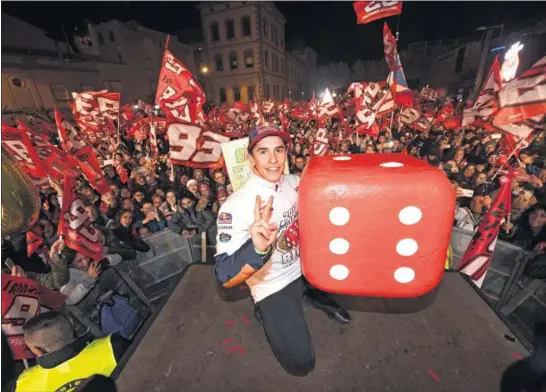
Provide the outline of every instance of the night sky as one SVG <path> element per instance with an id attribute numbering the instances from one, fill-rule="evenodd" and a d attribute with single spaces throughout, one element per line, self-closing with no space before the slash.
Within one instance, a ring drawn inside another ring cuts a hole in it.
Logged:
<path id="1" fill-rule="evenodd" d="M 402 14 L 399 20 L 400 45 L 403 49 L 411 42 L 430 40 L 471 37 L 479 38 L 482 34 L 475 29 L 480 26 L 505 23 L 508 32 L 526 27 L 546 17 L 546 2 L 420 2 L 404 2 Z M 327 63 L 331 61 L 345 61 L 351 63 L 358 59 L 379 59 L 383 57 L 382 31 L 383 19 L 366 25 L 357 25 L 352 2 L 290 2 L 274 2 L 287 19 L 286 30 L 287 39 L 296 35 L 319 53 L 319 63 Z M 195 8 L 196 2 L 75 2 L 2 2 L 2 11 L 45 29 L 53 37 L 62 39 L 61 25 L 68 31 L 75 25 L 83 26 L 86 19 L 97 22 L 113 19 L 124 20 L 135 20 L 142 25 L 159 31 L 170 32 L 200 26 L 199 11 Z M 396 31 L 398 16 L 386 18 L 392 31 Z"/>

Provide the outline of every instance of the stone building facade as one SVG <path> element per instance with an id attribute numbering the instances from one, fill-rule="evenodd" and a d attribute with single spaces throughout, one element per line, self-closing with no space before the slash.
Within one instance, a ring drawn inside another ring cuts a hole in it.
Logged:
<path id="1" fill-rule="evenodd" d="M 200 62 L 200 79 L 210 101 L 217 105 L 230 104 L 238 100 L 248 103 L 251 98 L 280 100 L 286 98 L 298 99 L 310 97 L 310 78 L 316 71 L 316 54 L 311 48 L 300 45 L 292 51 L 287 48 L 285 36 L 285 19 L 272 2 L 203 2 L 198 7 L 201 14 L 201 25 L 202 39 L 191 43 L 196 47 L 201 48 L 197 52 L 197 62 Z"/>
<path id="2" fill-rule="evenodd" d="M 54 106 L 67 109 L 71 92 L 106 89 L 121 92 L 121 103 L 131 103 L 140 100 L 153 104 L 164 48 L 166 34 L 146 28 L 134 22 L 122 22 L 114 20 L 98 24 L 88 24 L 87 30 L 65 42 L 55 40 L 47 37 L 45 31 L 6 14 L 2 14 L 2 105 L 3 115 L 11 112 L 30 111 L 38 109 L 50 110 Z M 186 64 L 192 72 L 197 72 L 194 62 L 193 48 L 172 39 L 169 45 L 170 50 Z"/>

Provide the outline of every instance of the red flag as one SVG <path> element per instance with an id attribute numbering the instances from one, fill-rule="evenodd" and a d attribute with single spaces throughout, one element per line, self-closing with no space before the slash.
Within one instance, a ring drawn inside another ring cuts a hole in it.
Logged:
<path id="1" fill-rule="evenodd" d="M 115 163 L 114 167 L 115 165 L 116 172 L 120 178 L 120 180 L 123 184 L 127 183 L 128 179 L 128 173 L 126 169 L 121 164 L 117 163 Z"/>
<path id="2" fill-rule="evenodd" d="M 99 232 L 93 226 L 86 212 L 84 202 L 79 198 L 75 185 L 72 178 L 67 177 L 64 182 L 64 187 L 61 217 L 59 224 L 59 232 L 63 235 L 66 245 L 72 249 L 85 255 L 95 260 L 103 259 L 102 248 L 99 237 Z"/>
<path id="3" fill-rule="evenodd" d="M 359 82 L 353 82 L 349 87 L 346 94 L 353 93 L 353 100 L 355 100 L 361 96 L 363 95 L 365 88 L 367 85 L 366 81 L 361 83 Z"/>
<path id="4" fill-rule="evenodd" d="M 315 135 L 315 139 L 312 150 L 311 152 L 312 156 L 324 156 L 328 154 L 329 148 L 328 133 L 324 127 L 320 127 Z"/>
<path id="5" fill-rule="evenodd" d="M 104 177 L 102 169 L 98 160 L 94 149 L 90 146 L 86 146 L 75 154 L 75 156 L 78 160 L 79 167 L 81 168 L 83 174 L 89 183 L 95 190 L 101 194 L 110 192 L 110 187 L 105 178 Z"/>
<path id="6" fill-rule="evenodd" d="M 250 111 L 253 119 L 256 126 L 259 126 L 264 124 L 264 118 L 261 110 L 255 98 L 250 106 Z"/>
<path id="7" fill-rule="evenodd" d="M 30 230 L 26 232 L 27 252 L 27 257 L 31 257 L 40 247 L 43 243 L 43 241 L 42 237 Z"/>
<path id="8" fill-rule="evenodd" d="M 366 24 L 376 20 L 400 14 L 402 11 L 402 1 L 359 1 L 352 3 L 357 17 L 357 24 Z"/>
<path id="9" fill-rule="evenodd" d="M 270 101 L 264 101 L 262 105 L 263 111 L 263 113 L 270 114 L 272 114 L 274 110 L 274 103 Z"/>
<path id="10" fill-rule="evenodd" d="M 497 110 L 497 106 L 496 95 L 501 87 L 502 80 L 501 79 L 499 62 L 497 56 L 494 61 L 482 88 L 473 106 L 469 109 L 464 110 L 462 122 L 463 126 L 469 125 L 473 123 L 477 120 L 482 120 L 479 125 L 483 126 L 486 123 L 492 124 L 493 117 Z"/>
<path id="11" fill-rule="evenodd" d="M 195 168 L 220 168 L 223 164 L 223 160 L 221 144 L 229 141 L 229 137 L 195 125 L 188 124 L 181 122 L 171 121 L 168 126 L 167 133 L 169 141 L 171 162 L 174 164 L 187 166 Z"/>
<path id="12" fill-rule="evenodd" d="M 440 124 L 444 122 L 446 120 L 454 115 L 455 111 L 455 110 L 452 103 L 450 101 L 449 103 L 443 106 L 439 111 L 434 120 L 434 124 Z"/>
<path id="13" fill-rule="evenodd" d="M 327 88 L 324 93 L 322 98 L 317 105 L 317 119 L 319 124 L 323 124 L 330 118 L 336 116 L 341 113 L 341 112 L 338 106 L 334 101 L 331 94 Z"/>
<path id="14" fill-rule="evenodd" d="M 171 118 L 188 123 L 196 123 L 198 119 L 198 105 L 205 103 L 205 95 L 201 86 L 186 66 L 167 49 L 168 37 L 165 49 L 159 79 L 155 102 L 160 105 L 164 112 Z"/>
<path id="15" fill-rule="evenodd" d="M 545 56 L 517 78 L 512 80 L 501 88 L 498 94 L 498 105 L 499 109 L 494 118 L 494 125 L 501 126 L 505 124 L 521 122 L 529 118 L 543 115 L 546 111 L 546 56 Z"/>
<path id="16" fill-rule="evenodd" d="M 384 35 L 383 39 L 384 45 L 384 52 L 386 61 L 390 71 L 387 81 L 393 93 L 395 103 L 402 106 L 409 107 L 413 107 L 413 95 L 407 84 L 405 76 L 397 50 L 397 42 L 385 21 L 383 31 Z"/>
<path id="17" fill-rule="evenodd" d="M 2 331 L 7 338 L 15 360 L 34 358 L 35 356 L 25 344 L 24 335 L 21 327 L 31 318 L 39 314 L 49 311 L 59 311 L 64 305 L 67 297 L 57 292 L 41 286 L 34 280 L 27 278 L 11 276 L 2 272 Z"/>
<path id="18" fill-rule="evenodd" d="M 491 260 L 502 221 L 511 211 L 511 202 L 512 184 L 513 172 L 500 178 L 501 187 L 497 195 L 490 208 L 481 222 L 458 266 L 458 270 L 470 276 L 475 284 L 479 287 L 481 287 Z"/>
<path id="19" fill-rule="evenodd" d="M 99 143 L 104 143 L 109 144 L 107 135 L 111 133 L 111 128 L 110 121 L 119 121 L 120 111 L 120 93 L 109 92 L 105 89 L 100 91 L 87 91 L 79 93 L 72 93 L 74 103 L 71 107 L 74 118 L 84 136 L 86 137 L 88 143 L 92 145 Z"/>
<path id="20" fill-rule="evenodd" d="M 31 142 L 27 134 L 22 129 L 10 127 L 3 123 L 2 124 L 2 143 L 9 154 L 21 164 L 26 173 L 33 177 L 42 178 L 46 176 L 46 171 L 43 164 Z"/>

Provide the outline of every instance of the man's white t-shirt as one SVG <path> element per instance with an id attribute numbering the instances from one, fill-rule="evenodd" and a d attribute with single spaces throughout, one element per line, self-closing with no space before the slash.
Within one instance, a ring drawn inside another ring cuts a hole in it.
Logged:
<path id="1" fill-rule="evenodd" d="M 246 281 L 251 290 L 254 302 L 258 302 L 282 289 L 301 276 L 298 217 L 298 199 L 297 190 L 299 185 L 300 177 L 293 175 L 283 175 L 278 183 L 271 183 L 252 173 L 250 178 L 244 186 L 228 198 L 220 209 L 218 218 L 217 255 L 224 253 L 230 256 L 250 239 L 249 230 L 254 221 L 254 212 L 256 201 L 256 196 L 261 196 L 262 206 L 266 204 L 271 196 L 273 196 L 273 209 L 270 223 L 276 223 L 279 229 L 277 239 L 273 246 L 273 253 L 265 265 Z"/>

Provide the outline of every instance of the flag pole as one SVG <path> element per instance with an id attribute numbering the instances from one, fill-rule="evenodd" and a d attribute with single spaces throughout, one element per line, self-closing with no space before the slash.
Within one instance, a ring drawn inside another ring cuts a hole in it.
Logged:
<path id="1" fill-rule="evenodd" d="M 508 161 L 513 157 L 515 153 L 521 146 L 526 139 L 524 138 L 522 138 L 517 144 L 513 150 L 507 158 L 507 163 L 508 165 Z M 491 180 L 491 181 L 495 180 L 501 169 L 500 167 L 499 167 L 494 175 Z M 516 157 L 518 160 L 519 162 L 519 159 L 520 158 Z"/>
<path id="2" fill-rule="evenodd" d="M 446 101 L 449 96 L 447 93 L 446 95 L 442 101 L 442 102 L 438 109 L 436 110 L 434 115 L 427 130 L 427 134 L 431 129 L 436 118 L 438 114 L 444 106 Z"/>
<path id="3" fill-rule="evenodd" d="M 398 14 L 397 18 L 396 31 L 396 40 L 398 43 L 399 36 L 399 32 L 400 22 L 401 14 L 402 13 Z"/>

